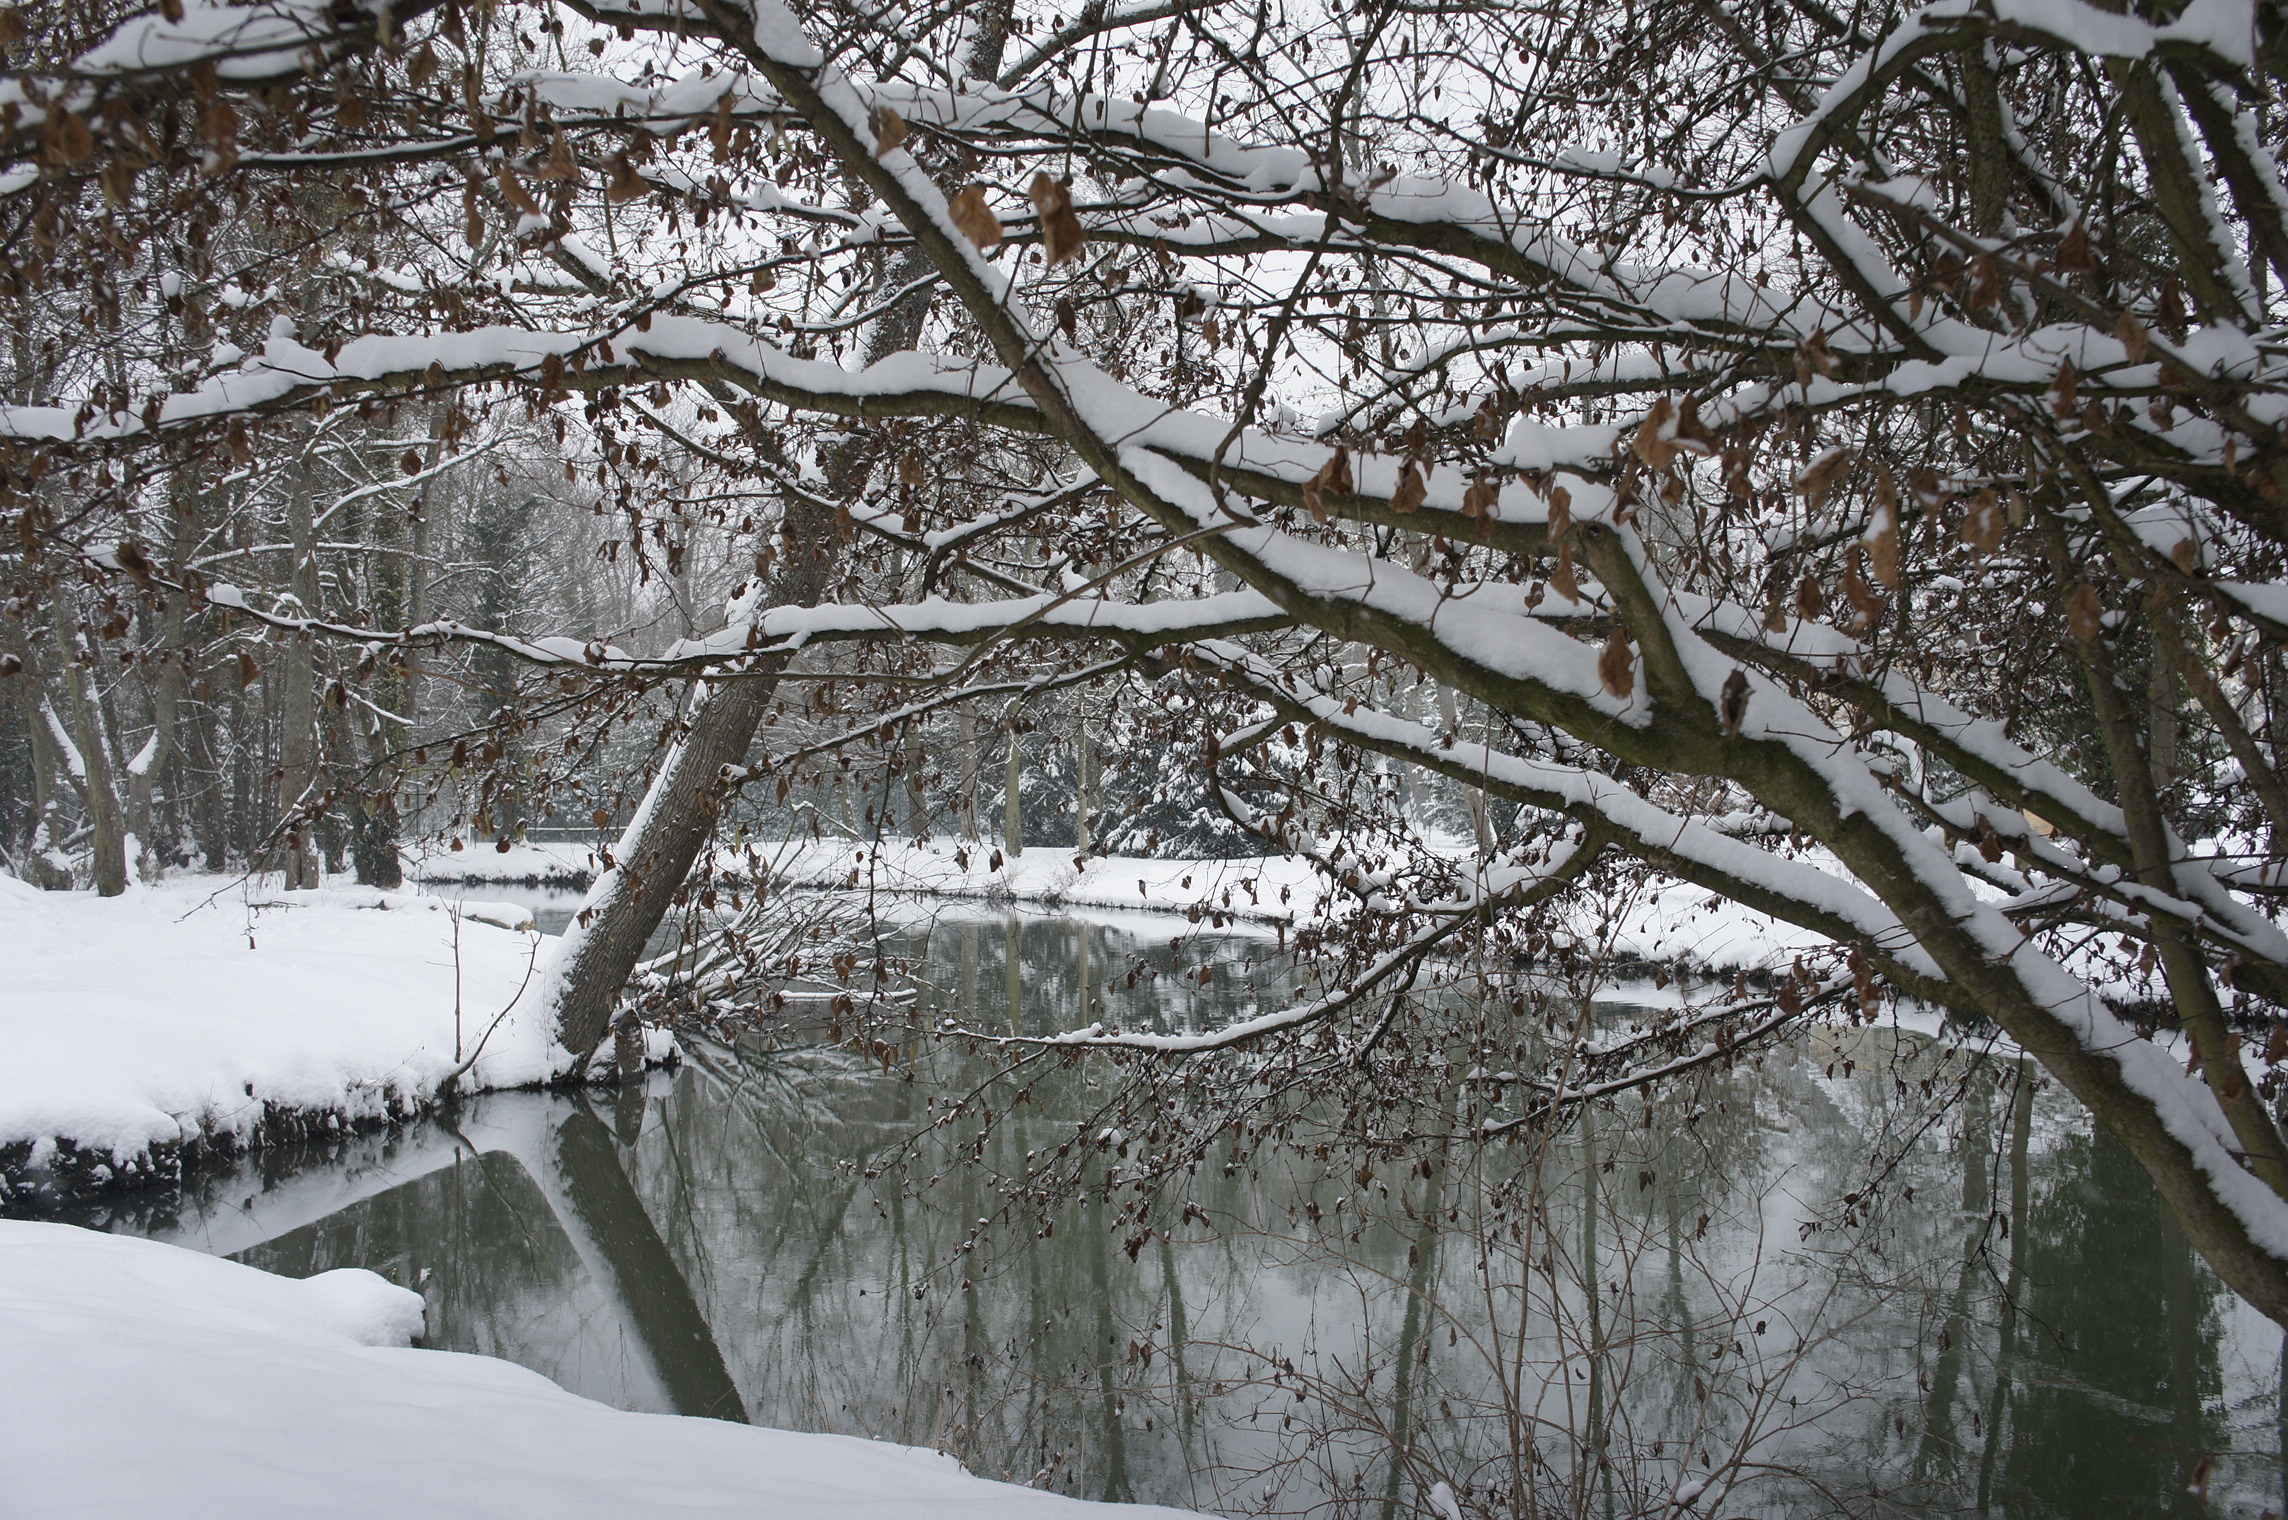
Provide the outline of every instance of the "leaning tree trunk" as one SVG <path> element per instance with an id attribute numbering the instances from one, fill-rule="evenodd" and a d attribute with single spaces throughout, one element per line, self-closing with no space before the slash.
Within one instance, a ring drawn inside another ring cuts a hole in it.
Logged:
<path id="1" fill-rule="evenodd" d="M 682 737 L 677 741 L 534 990 L 554 1018 L 557 1039 L 582 1068 L 608 1032 L 619 993 L 711 833 L 723 795 L 722 768 L 743 761 L 777 689 L 776 666 L 706 683 Z M 837 537 L 833 520 L 817 505 L 789 500 L 783 534 L 785 558 L 765 606 L 814 605 L 830 583 Z M 930 307 L 927 290 L 907 296 L 875 323 L 866 343 L 865 362 L 870 364 L 915 343 Z M 1012 7 L 1004 0 L 982 6 L 965 69 L 974 79 L 991 79 L 1009 34 Z M 863 444 L 855 438 L 829 472 L 829 495 L 846 496 L 862 485 L 868 464 Z M 913 283 L 929 262 L 915 250 L 892 264 L 882 286 L 894 290 Z"/>
<path id="2" fill-rule="evenodd" d="M 710 682 L 645 798 L 552 958 L 539 992 L 551 1005 L 559 1042 L 583 1058 L 604 1039 L 620 991 L 709 836 L 722 796 L 721 771 L 743 760 L 778 684 L 774 672 Z"/>
<path id="3" fill-rule="evenodd" d="M 693 712 L 533 990 L 553 1018 L 557 1040 L 583 1064 L 607 1034 L 620 991 L 709 837 L 724 794 L 722 770 L 743 761 L 777 690 L 779 663 L 703 682 Z M 838 539 L 830 514 L 814 503 L 789 503 L 783 534 L 784 552 L 780 574 L 764 599 L 763 606 L 814 605 L 830 583 Z M 840 474 L 863 467 L 853 448 Z"/>
<path id="4" fill-rule="evenodd" d="M 711 834 L 725 791 L 723 769 L 743 762 L 776 692 L 782 661 L 705 682 L 681 733 L 533 990 L 553 1016 L 557 1039 L 583 1063 L 606 1036 L 620 991 Z M 762 601 L 764 606 L 814 605 L 832 581 L 838 541 L 832 517 L 816 502 L 788 503 L 780 574 Z M 865 465 L 853 448 L 838 471 L 846 488 Z"/>

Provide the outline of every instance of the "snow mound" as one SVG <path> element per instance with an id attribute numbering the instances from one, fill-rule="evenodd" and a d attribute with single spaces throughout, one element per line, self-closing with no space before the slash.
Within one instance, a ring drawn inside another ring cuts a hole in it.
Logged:
<path id="1" fill-rule="evenodd" d="M 10 1434 L 0 1505 L 13 1520 L 84 1520 L 146 1515 L 202 1520 L 325 1515 L 331 1520 L 598 1520 L 638 1515 L 731 1516 L 762 1520 L 1178 1520 L 1174 1510 L 1088 1503 L 976 1478 L 941 1454 L 852 1438 L 766 1430 L 712 1420 L 622 1412 L 572 1395 L 537 1374 L 491 1358 L 403 1348 L 421 1323 L 421 1299 L 365 1271 L 337 1271 L 300 1282 L 171 1246 L 51 1224 L 0 1222 L 0 1344 L 8 1348 L 9 1375 L 0 1381 L 0 1427 Z"/>

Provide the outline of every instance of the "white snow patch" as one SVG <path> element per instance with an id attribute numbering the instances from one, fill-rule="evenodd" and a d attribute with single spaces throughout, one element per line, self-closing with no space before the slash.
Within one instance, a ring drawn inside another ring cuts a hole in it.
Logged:
<path id="1" fill-rule="evenodd" d="M 543 937 L 502 924 L 529 924 L 530 915 L 514 905 L 348 888 L 289 893 L 221 877 L 182 877 L 106 900 L 89 893 L 42 893 L 0 876 L 0 963 L 10 968 L 0 994 L 0 1145 L 32 1141 L 38 1158 L 63 1140 L 129 1165 L 150 1147 L 212 1135 L 247 1138 L 271 1105 L 356 1119 L 378 1119 L 428 1097 L 456 1066 L 456 998 L 462 1055 L 472 1050 L 522 986 Z M 477 1088 L 528 1085 L 549 1078 L 565 1060 L 544 1024 L 511 1018 L 493 1031 L 467 1081 Z"/>
<path id="2" fill-rule="evenodd" d="M 586 1520 L 637 1515 L 738 1516 L 745 1520 L 1179 1520 L 1173 1509 L 1096 1504 L 976 1478 L 939 1453 L 842 1436 L 789 1433 L 714 1420 L 619 1411 L 570 1394 L 538 1374 L 492 1358 L 406 1348 L 423 1323 L 420 1297 L 355 1268 L 297 1281 L 169 1245 L 48 1224 L 0 1221 L 0 1344 L 8 1348 L 9 1375 L 0 1381 L 0 1426 L 11 1433 L 3 1489 L 10 1520 L 143 1515 L 209 1520 L 322 1515 L 334 1520 Z"/>

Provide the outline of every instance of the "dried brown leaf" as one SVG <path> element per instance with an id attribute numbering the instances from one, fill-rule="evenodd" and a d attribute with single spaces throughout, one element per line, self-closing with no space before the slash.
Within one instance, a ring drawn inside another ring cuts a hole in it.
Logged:
<path id="1" fill-rule="evenodd" d="M 2059 421 L 2070 421 L 2075 419 L 2081 407 L 2077 398 L 2078 374 L 2071 361 L 2061 362 L 2054 378 L 2050 393 L 2053 414 Z"/>
<path id="2" fill-rule="evenodd" d="M 146 590 L 154 589 L 156 582 L 156 568 L 140 545 L 132 539 L 124 539 L 117 544 L 113 552 L 113 559 L 136 584 Z"/>
<path id="3" fill-rule="evenodd" d="M 1392 511 L 1401 514 L 1412 514 L 1418 510 L 1426 497 L 1426 488 L 1422 475 L 1413 461 L 1409 460 L 1402 467 L 1397 484 L 1390 499 Z"/>
<path id="4" fill-rule="evenodd" d="M 2078 219 L 2061 240 L 2057 252 L 2055 263 L 2060 271 L 2078 274 L 2093 272 L 2096 266 L 2091 254 L 2090 244 L 2085 223 Z"/>
<path id="5" fill-rule="evenodd" d="M 497 183 L 504 198 L 514 210 L 524 215 L 539 215 L 539 206 L 510 166 L 504 162 L 498 169 Z"/>
<path id="6" fill-rule="evenodd" d="M 2157 311 L 2164 327 L 2174 333 L 2183 327 L 2188 317 L 2181 288 L 2174 276 L 2163 279 L 2158 298 Z"/>
<path id="7" fill-rule="evenodd" d="M 1863 627 L 1870 627 L 1879 620 L 1884 609 L 1884 602 L 1873 590 L 1860 569 L 1860 553 L 1856 545 L 1847 559 L 1841 586 L 1845 599 L 1853 611 L 1855 620 Z"/>
<path id="8" fill-rule="evenodd" d="M 1601 686 L 1610 696 L 1625 700 L 1633 693 L 1635 682 L 1634 658 L 1626 635 L 1622 629 L 1616 627 L 1610 635 L 1598 659 L 1598 673 Z"/>
<path id="9" fill-rule="evenodd" d="M 709 125 L 709 136 L 713 157 L 718 162 L 724 162 L 729 156 L 734 133 L 733 104 L 733 92 L 727 88 L 719 98 Z"/>
<path id="10" fill-rule="evenodd" d="M 1823 327 L 1815 330 L 1802 344 L 1802 358 L 1822 376 L 1832 375 L 1836 368 L 1836 360 Z"/>
<path id="11" fill-rule="evenodd" d="M 2125 310 L 2115 325 L 2115 335 L 2122 343 L 2131 364 L 2143 364 L 2150 354 L 2150 340 L 2147 330 L 2133 313 Z"/>
<path id="12" fill-rule="evenodd" d="M 1743 724 L 1750 697 L 1750 687 L 1744 672 L 1735 668 L 1728 676 L 1721 689 L 1718 705 L 1718 713 L 1723 733 L 1728 738 L 1737 737 Z"/>
<path id="13" fill-rule="evenodd" d="M 2005 518 L 1998 498 L 1992 488 L 1983 488 L 1973 496 L 1963 524 L 1962 539 L 1981 560 L 1990 556 L 2000 548 L 2005 530 Z"/>
<path id="14" fill-rule="evenodd" d="M 910 135 L 910 128 L 899 113 L 887 106 L 876 106 L 870 115 L 870 125 L 876 140 L 875 157 L 879 161 L 904 143 Z"/>
<path id="15" fill-rule="evenodd" d="M 1563 538 L 1572 526 L 1570 490 L 1558 485 L 1550 492 L 1547 510 L 1547 537 L 1553 542 Z"/>
<path id="16" fill-rule="evenodd" d="M 1002 222 L 989 201 L 985 186 L 973 182 L 954 196 L 949 204 L 949 214 L 956 228 L 981 251 L 989 250 L 1003 241 Z"/>
<path id="17" fill-rule="evenodd" d="M 1658 399 L 1639 424 L 1632 439 L 1633 452 L 1648 466 L 1657 471 L 1666 472 L 1672 467 L 1677 453 L 1675 437 L 1677 415 L 1674 403 L 1665 395 Z"/>
<path id="18" fill-rule="evenodd" d="M 1865 537 L 1874 576 L 1882 584 L 1894 590 L 1901 586 L 1900 548 L 1901 542 L 1898 521 L 1898 508 L 1895 490 L 1889 490 L 1889 474 L 1887 468 L 1883 474 L 1877 502 Z"/>
<path id="19" fill-rule="evenodd" d="M 1325 492 L 1349 493 L 1354 489 L 1348 447 L 1338 444 L 1331 455 L 1303 488 L 1304 501 L 1316 522 L 1324 524 L 1330 520 L 1324 499 Z"/>
<path id="20" fill-rule="evenodd" d="M 1036 172 L 1029 188 L 1029 196 L 1040 222 L 1046 265 L 1052 268 L 1080 257 L 1085 249 L 1085 233 L 1073 207 L 1067 187 L 1044 172 Z"/>
<path id="21" fill-rule="evenodd" d="M 64 166 L 76 168 L 84 165 L 94 156 L 95 144 L 91 128 L 85 118 L 70 110 L 58 110 L 55 119 L 55 155 Z"/>
<path id="22" fill-rule="evenodd" d="M 626 154 L 613 155 L 609 164 L 611 175 L 606 188 L 607 199 L 613 204 L 624 204 L 644 198 L 651 192 L 651 185 L 637 170 Z"/>
<path id="23" fill-rule="evenodd" d="M 1793 490 L 1807 498 L 1810 505 L 1815 508 L 1823 504 L 1835 485 L 1853 462 L 1855 451 L 1848 447 L 1839 445 L 1830 448 L 1815 458 L 1796 479 Z"/>
<path id="24" fill-rule="evenodd" d="M 1579 586 L 1573 565 L 1573 546 L 1568 542 L 1559 547 L 1555 568 L 1550 580 L 1551 589 L 1571 602 L 1578 603 L 1581 599 Z"/>

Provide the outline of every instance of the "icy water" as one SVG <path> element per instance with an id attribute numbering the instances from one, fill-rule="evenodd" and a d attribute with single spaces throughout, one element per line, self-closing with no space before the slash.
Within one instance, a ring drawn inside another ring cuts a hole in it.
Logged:
<path id="1" fill-rule="evenodd" d="M 1167 1196 L 1148 1235 L 1115 1223 L 1118 1201 L 1005 1213 L 993 1179 L 1072 1135 L 1111 1094 L 1093 1065 L 1042 1082 L 967 1162 L 925 1139 L 908 1189 L 862 1175 L 928 1123 L 931 1097 L 986 1079 L 974 1057 L 881 1065 L 788 1031 L 729 1044 L 696 1040 L 686 1065 L 614 1098 L 501 1093 L 391 1134 L 268 1152 L 173 1197 L 111 1200 L 86 1222 L 180 1241 L 293 1275 L 365 1266 L 424 1293 L 429 1346 L 509 1357 L 601 1401 L 933 1445 L 989 1475 L 1095 1498 L 1147 1500 L 1238 1515 L 1439 1516 L 1434 1484 L 1447 1481 L 1472 1515 L 2256 1515 L 2282 1505 L 2281 1334 L 2220 1290 L 2164 1216 L 2135 1164 L 1970 1039 L 1881 1027 L 1819 1033 L 1646 1098 L 1633 1093 L 1542 1145 L 1448 1143 L 1360 1169 L 1355 1153 L 1258 1151 Z M 1233 933 L 1169 944 L 1183 922 L 971 914 L 914 929 L 932 1007 L 976 1027 L 1060 1028 L 1095 1017 L 1196 1027 L 1244 1015 L 1294 979 L 1271 940 Z"/>

